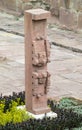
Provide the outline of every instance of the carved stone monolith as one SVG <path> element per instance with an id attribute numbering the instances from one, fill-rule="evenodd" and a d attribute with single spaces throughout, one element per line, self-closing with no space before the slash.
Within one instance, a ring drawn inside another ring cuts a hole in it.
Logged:
<path id="1" fill-rule="evenodd" d="M 49 87 L 50 81 L 50 75 L 48 71 L 47 70 L 47 64 L 49 61 L 50 52 L 50 48 L 49 44 L 47 40 L 46 31 L 47 18 L 50 16 L 50 12 L 46 11 L 42 9 L 35 9 L 31 10 L 25 11 L 25 91 L 26 107 L 28 111 L 34 114 L 41 114 L 46 113 L 50 111 L 50 108 L 48 108 L 47 103 L 47 92 Z"/>

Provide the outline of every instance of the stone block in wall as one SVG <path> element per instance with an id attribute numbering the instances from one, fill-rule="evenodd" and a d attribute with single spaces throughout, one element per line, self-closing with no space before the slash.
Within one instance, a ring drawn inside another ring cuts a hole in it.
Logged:
<path id="1" fill-rule="evenodd" d="M 50 4 L 51 2 L 51 0 L 43 0 L 47 3 Z"/>
<path id="2" fill-rule="evenodd" d="M 82 11 L 82 0 L 71 0 L 73 1 L 73 6 L 71 7 L 77 11 Z"/>
<path id="3" fill-rule="evenodd" d="M 78 17 L 78 29 L 82 29 L 82 12 L 79 12 Z"/>
<path id="4" fill-rule="evenodd" d="M 71 1 L 69 0 L 60 0 L 60 6 L 67 9 L 70 8 Z"/>
<path id="5" fill-rule="evenodd" d="M 3 7 L 5 5 L 5 1 L 4 0 L 0 0 L 0 7 Z"/>
<path id="6" fill-rule="evenodd" d="M 4 4 L 5 2 L 4 6 L 6 9 L 15 10 L 16 8 L 16 0 L 3 0 L 5 1 Z"/>
<path id="7" fill-rule="evenodd" d="M 73 29 L 74 31 L 77 27 L 77 18 L 78 16 L 76 11 L 67 9 L 61 7 L 60 9 L 60 13 L 59 20 L 60 24 L 61 24 L 68 29 Z"/>
<path id="8" fill-rule="evenodd" d="M 64 8 L 71 9 L 73 9 L 77 11 L 81 11 L 82 9 L 82 0 L 60 0 L 60 6 Z"/>
<path id="9" fill-rule="evenodd" d="M 22 12 L 22 7 L 23 1 L 21 0 L 16 0 L 16 6 L 17 10 L 15 11 Z"/>
<path id="10" fill-rule="evenodd" d="M 2 0 L 2 2 L 0 2 L 0 7 L 4 7 L 2 8 L 7 9 L 14 11 L 21 12 L 22 9 L 22 5 L 23 1 L 21 0 Z"/>
<path id="11" fill-rule="evenodd" d="M 45 1 L 41 0 L 30 0 L 27 2 L 23 2 L 23 7 L 22 5 L 23 12 L 24 10 L 33 9 L 40 8 L 48 10 L 50 9 L 50 5 L 47 3 L 49 2 L 47 2 L 44 0 Z"/>
<path id="12" fill-rule="evenodd" d="M 60 4 L 60 0 L 52 0 L 51 3 L 51 7 L 50 12 L 51 10 L 52 15 L 57 16 L 59 16 L 59 10 Z"/>
<path id="13" fill-rule="evenodd" d="M 29 2 L 25 3 L 23 3 L 22 8 L 23 12 L 26 10 L 34 8 L 33 7 L 33 5 Z"/>
<path id="14" fill-rule="evenodd" d="M 27 3 L 28 2 L 31 0 L 22 0 L 22 1 Z"/>
<path id="15" fill-rule="evenodd" d="M 4 7 L 8 9 L 15 10 L 16 8 L 16 0 L 4 0 L 4 4 L 5 2 Z"/>

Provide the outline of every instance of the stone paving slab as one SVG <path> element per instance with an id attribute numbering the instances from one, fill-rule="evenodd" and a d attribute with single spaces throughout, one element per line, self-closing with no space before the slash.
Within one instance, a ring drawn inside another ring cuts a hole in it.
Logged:
<path id="1" fill-rule="evenodd" d="M 64 47 L 71 50 L 82 53 L 82 33 L 78 33 L 62 29 L 61 29 L 57 26 L 55 24 L 55 18 L 54 20 L 52 16 L 48 21 L 48 27 L 47 29 L 48 33 L 48 37 L 49 41 L 58 46 Z M 19 18 L 19 17 L 14 16 L 3 13 L 0 13 L 0 30 L 4 30 L 8 32 L 16 34 L 22 36 L 24 36 L 24 18 L 23 16 Z"/>
<path id="2" fill-rule="evenodd" d="M 51 28 L 53 29 L 49 29 L 49 33 L 48 36 L 49 34 L 48 38 L 49 36 L 49 41 L 50 41 L 55 45 L 66 48 L 73 51 L 77 52 L 82 53 L 82 33 L 75 33 L 71 31 L 62 30 L 57 28 Z"/>
<path id="3" fill-rule="evenodd" d="M 63 96 L 74 96 L 74 97 L 82 99 L 82 53 L 75 53 L 66 49 L 58 47 L 56 46 L 62 46 L 71 50 L 82 52 L 82 34 L 80 33 L 76 33 L 69 31 L 59 29 L 57 26 L 51 23 L 51 20 L 49 20 L 48 33 L 48 39 L 56 45 L 51 47 L 51 62 L 48 67 L 49 67 L 49 71 L 51 72 L 51 84 L 50 89 L 48 95 L 48 97 L 55 98 L 59 98 Z M 24 79 L 25 79 L 24 74 L 25 69 L 24 68 L 24 23 L 23 16 L 22 18 L 14 17 L 14 16 L 1 13 L 0 14 L 0 60 L 0 93 L 2 93 L 8 95 L 12 93 L 13 91 L 17 92 L 25 90 Z M 5 31 L 5 32 L 3 31 L 4 29 Z M 9 32 L 11 33 L 6 33 Z M 16 34 L 18 35 L 13 35 Z"/>
<path id="4" fill-rule="evenodd" d="M 7 95 L 12 94 L 13 91 L 17 92 L 24 91 L 25 86 L 24 83 L 24 38 L 13 34 L 8 33 L 1 31 L 0 34 L 0 93 L 5 94 Z"/>
<path id="5" fill-rule="evenodd" d="M 51 95 L 52 99 L 54 97 L 68 96 L 72 96 L 82 99 L 82 54 L 75 53 L 62 48 L 53 46 L 52 48 L 51 55 L 51 59 L 52 61 L 49 66 L 50 71 L 52 75 L 51 82 L 51 86 L 50 90 L 49 95 Z"/>
<path id="6" fill-rule="evenodd" d="M 48 95 L 48 98 L 59 98 L 67 96 L 70 96 L 82 99 L 82 53 L 76 53 L 71 51 L 64 48 L 59 47 L 52 45 L 51 46 L 51 55 L 50 60 L 51 58 L 51 63 L 49 63 L 48 68 L 52 76 L 51 77 L 51 84 Z M 25 74 L 24 51 L 24 37 L 20 36 L 19 36 L 2 31 L 0 31 L 0 93 L 8 95 L 12 93 L 13 91 L 17 92 L 26 90 L 25 89 L 25 85 L 24 81 L 25 79 L 24 72 Z"/>

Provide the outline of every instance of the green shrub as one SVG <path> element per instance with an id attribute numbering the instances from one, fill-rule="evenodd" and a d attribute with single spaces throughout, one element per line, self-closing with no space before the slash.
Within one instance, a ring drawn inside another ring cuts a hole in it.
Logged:
<path id="1" fill-rule="evenodd" d="M 21 110 L 17 108 L 17 106 L 25 103 L 25 93 L 20 93 L 18 94 L 14 93 L 13 96 L 5 97 L 7 96 L 3 97 L 1 95 L 0 100 L 0 130 L 82 130 L 82 101 L 79 101 L 72 98 L 65 98 L 61 99 L 59 103 L 58 103 L 54 101 L 48 101 L 49 106 L 51 107 L 52 111 L 56 112 L 58 114 L 57 118 L 45 118 L 41 120 L 32 119 L 28 119 L 32 117 L 29 117 L 28 112 L 27 115 L 25 110 Z"/>
<path id="2" fill-rule="evenodd" d="M 11 123 L 10 122 L 15 124 L 16 123 L 25 121 L 33 117 L 29 116 L 28 112 L 27 114 L 25 110 L 18 109 L 17 106 L 18 105 L 17 102 L 13 101 L 12 100 L 10 105 L 9 103 L 9 110 L 7 110 L 4 114 L 4 107 L 5 107 L 4 103 L 0 104 L 0 125 L 6 125 L 7 123 Z"/>
<path id="3" fill-rule="evenodd" d="M 49 101 L 49 104 L 52 110 L 53 111 L 57 113 L 58 115 L 58 119 L 59 117 L 61 121 L 59 121 L 63 123 L 60 123 L 60 126 L 62 126 L 64 130 L 64 126 L 66 128 L 72 129 L 73 128 L 82 126 L 82 102 L 80 102 L 74 99 L 68 98 L 63 98 L 62 101 L 61 99 L 59 103 L 58 103 L 51 101 Z"/>
<path id="4" fill-rule="evenodd" d="M 13 92 L 12 97 L 11 95 L 7 96 L 2 96 L 1 94 L 0 99 L 0 103 L 3 103 L 5 105 L 4 108 L 4 112 L 6 112 L 9 108 L 9 106 L 13 100 L 14 101 L 17 102 L 17 105 L 24 105 L 25 103 L 25 92 L 24 91 L 22 92 L 17 93 Z"/>

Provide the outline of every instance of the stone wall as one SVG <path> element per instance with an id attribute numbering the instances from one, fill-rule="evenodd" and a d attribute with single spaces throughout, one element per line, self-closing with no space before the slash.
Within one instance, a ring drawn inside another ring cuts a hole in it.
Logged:
<path id="1" fill-rule="evenodd" d="M 41 8 L 49 10 L 50 8 L 50 0 L 0 0 L 0 8 L 1 10 L 5 10 L 6 12 L 9 11 L 10 13 L 15 12 L 15 14 L 23 14 L 24 12 L 24 10 L 28 9 L 37 8 Z"/>
<path id="2" fill-rule="evenodd" d="M 70 30 L 76 30 L 80 29 L 81 31 L 82 27 L 82 0 L 52 0 L 51 6 L 51 10 L 52 14 L 53 15 L 58 18 L 60 24 L 64 27 Z"/>
<path id="3" fill-rule="evenodd" d="M 16 14 L 20 14 L 20 15 L 24 13 L 24 10 L 28 9 L 37 8 L 41 8 L 46 9 L 51 11 L 52 15 L 58 19 L 60 24 L 64 27 L 70 29 L 74 30 L 81 29 L 82 29 L 82 0 L 0 0 L 0 9 L 2 10 L 6 10 L 6 11 L 8 10 L 10 12 L 15 12 Z"/>
<path id="4" fill-rule="evenodd" d="M 21 0 L 0 0 L 0 9 L 3 10 L 7 11 L 8 9 L 11 13 L 13 11 L 18 12 L 22 12 L 22 7 L 23 1 Z"/>
<path id="5" fill-rule="evenodd" d="M 59 11 L 60 16 L 59 14 L 59 20 L 62 25 L 69 29 L 77 30 L 78 29 L 82 29 L 82 0 L 61 0 Z"/>

